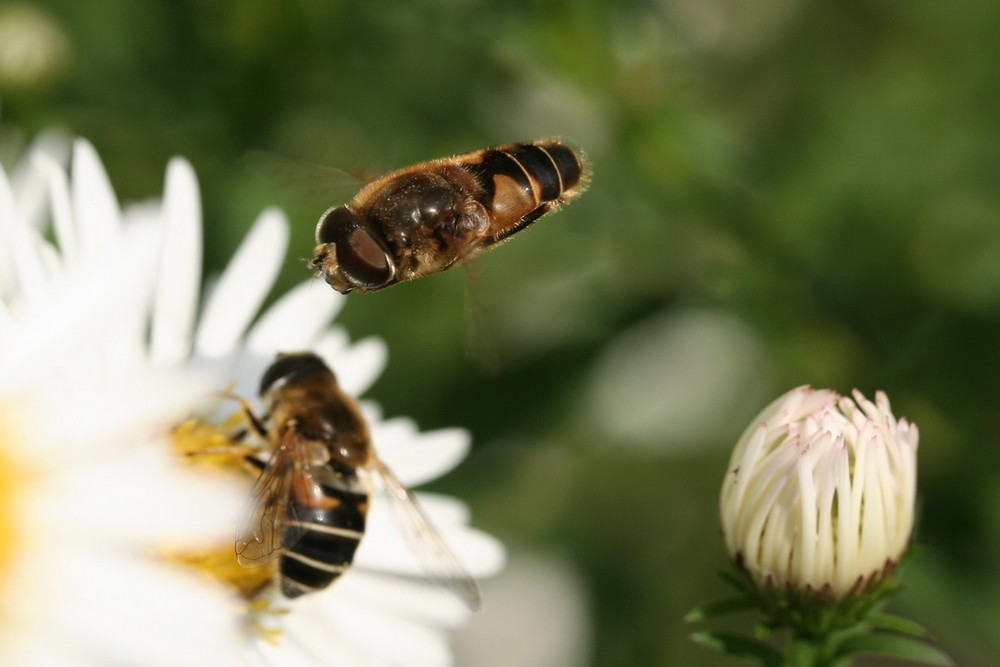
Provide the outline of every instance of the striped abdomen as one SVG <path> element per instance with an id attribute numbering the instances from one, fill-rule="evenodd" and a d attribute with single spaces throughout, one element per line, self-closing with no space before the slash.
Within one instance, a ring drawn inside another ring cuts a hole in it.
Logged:
<path id="1" fill-rule="evenodd" d="M 558 141 L 547 141 L 513 144 L 477 151 L 461 157 L 462 164 L 475 178 L 482 190 L 477 200 L 492 213 L 491 233 L 486 245 L 502 240 L 533 222 L 560 204 L 567 202 L 581 192 L 585 183 L 583 162 L 574 150 Z"/>
<path id="2" fill-rule="evenodd" d="M 364 533 L 369 497 L 354 472 L 331 463 L 338 472 L 338 481 L 343 483 L 339 489 L 323 484 L 324 507 L 306 506 L 293 497 L 287 532 L 301 533 L 301 537 L 292 540 L 280 557 L 279 566 L 282 593 L 287 597 L 292 598 L 325 588 L 350 567 L 356 550 Z"/>

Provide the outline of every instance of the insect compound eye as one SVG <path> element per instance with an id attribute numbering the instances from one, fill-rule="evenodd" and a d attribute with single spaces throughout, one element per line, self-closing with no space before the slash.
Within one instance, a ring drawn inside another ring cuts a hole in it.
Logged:
<path id="1" fill-rule="evenodd" d="M 386 286 L 393 278 L 395 271 L 390 258 L 366 230 L 360 227 L 356 227 L 341 237 L 336 242 L 336 256 L 340 271 L 352 284 L 361 289 L 371 290 Z"/>
<path id="2" fill-rule="evenodd" d="M 338 206 L 327 210 L 321 217 L 316 228 L 316 237 L 317 243 L 337 243 L 344 233 L 358 226 L 358 221 L 354 213 L 344 206 Z"/>
<path id="3" fill-rule="evenodd" d="M 390 282 L 395 272 L 394 266 L 385 252 L 366 230 L 360 226 L 360 222 L 357 216 L 345 206 L 337 206 L 330 209 L 321 216 L 316 229 L 316 239 L 318 244 L 333 244 L 337 263 L 336 271 L 328 270 L 327 280 L 339 291 L 345 292 L 355 288 L 366 290 L 377 289 L 386 285 Z"/>

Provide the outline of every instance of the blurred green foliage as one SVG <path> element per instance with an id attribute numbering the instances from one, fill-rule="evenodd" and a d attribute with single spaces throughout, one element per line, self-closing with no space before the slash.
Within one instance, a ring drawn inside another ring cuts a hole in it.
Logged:
<path id="1" fill-rule="evenodd" d="M 371 393 L 392 414 L 411 414 L 426 428 L 459 424 L 473 431 L 477 448 L 463 467 L 438 485 L 469 499 L 479 522 L 515 549 L 551 550 L 572 560 L 584 575 L 594 628 L 593 665 L 732 664 L 690 644 L 680 618 L 687 609 L 724 591 L 715 574 L 725 557 L 716 526 L 716 499 L 729 448 L 751 415 L 795 384 L 888 391 L 896 411 L 921 425 L 922 555 L 897 605 L 930 628 L 961 665 L 989 664 L 1000 649 L 1000 450 L 995 429 L 1000 397 L 1000 10 L 991 0 L 953 2 L 734 0 L 323 2 L 316 0 L 145 0 L 25 0 L 0 7 L 0 92 L 5 156 L 40 131 L 58 127 L 95 143 L 123 202 L 156 196 L 168 158 L 184 154 L 199 173 L 205 212 L 207 270 L 219 270 L 262 207 L 279 204 L 293 221 L 292 250 L 281 289 L 308 277 L 297 258 L 311 255 L 313 223 L 327 206 L 345 201 L 357 186 L 337 170 L 372 173 L 497 143 L 557 135 L 586 151 L 595 174 L 588 194 L 470 267 L 352 299 L 341 317 L 355 338 L 375 333 L 390 342 L 390 366 Z M 626 397 L 637 412 L 615 410 L 604 368 L 622 365 L 607 351 L 624 331 L 651 358 Z M 710 349 L 675 335 L 694 312 L 739 333 L 704 339 L 732 349 Z M 648 420 L 640 438 L 626 422 Z"/>

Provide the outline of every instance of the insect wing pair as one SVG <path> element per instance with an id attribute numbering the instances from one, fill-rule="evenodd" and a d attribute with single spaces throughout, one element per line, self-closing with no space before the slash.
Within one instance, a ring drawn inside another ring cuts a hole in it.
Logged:
<path id="1" fill-rule="evenodd" d="M 324 458 L 315 445 L 301 436 L 294 426 L 290 426 L 260 475 L 252 491 L 244 522 L 236 537 L 237 560 L 242 567 L 260 567 L 281 556 L 309 558 L 295 554 L 304 537 L 317 527 L 317 510 L 343 502 L 337 495 L 344 494 L 364 498 L 364 503 L 371 496 L 369 479 L 338 473 Z M 481 605 L 478 588 L 413 494 L 381 459 L 372 456 L 372 464 L 359 472 L 380 479 L 383 492 L 376 497 L 384 498 L 409 548 L 417 558 L 425 575 L 431 582 L 452 592 L 470 609 L 475 610 Z M 322 531 L 359 542 L 363 534 L 363 507 L 361 528 L 322 524 Z M 330 566 L 346 570 L 353 555 L 353 547 L 346 563 Z"/>

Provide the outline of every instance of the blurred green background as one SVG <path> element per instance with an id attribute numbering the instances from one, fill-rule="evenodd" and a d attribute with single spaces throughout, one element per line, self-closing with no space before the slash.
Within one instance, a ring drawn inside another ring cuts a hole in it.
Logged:
<path id="1" fill-rule="evenodd" d="M 716 573 L 726 563 L 716 520 L 717 494 L 730 448 L 751 417 L 775 396 L 799 384 L 888 393 L 896 410 L 921 426 L 921 540 L 927 544 L 893 609 L 923 621 L 962 665 L 991 665 L 1000 651 L 1000 451 L 997 446 L 1000 364 L 1000 7 L 991 0 L 951 2 L 759 0 L 429 1 L 345 2 L 240 0 L 51 0 L 0 4 L 0 147 L 7 158 L 43 129 L 58 128 L 93 141 L 123 202 L 158 196 L 169 157 L 186 155 L 199 175 L 205 213 L 207 271 L 220 269 L 261 209 L 276 203 L 293 221 L 292 247 L 280 290 L 305 279 L 315 220 L 327 206 L 346 201 L 358 186 L 330 168 L 373 173 L 497 143 L 557 136 L 586 151 L 595 173 L 589 193 L 470 267 L 351 299 L 339 318 L 354 338 L 375 334 L 389 341 L 390 365 L 368 396 L 428 429 L 462 424 L 474 433 L 474 452 L 460 469 L 432 487 L 467 498 L 478 525 L 501 537 L 515 560 L 541 558 L 566 580 L 566 595 L 547 602 L 570 629 L 553 630 L 548 665 L 729 665 L 737 662 L 694 647 L 680 618 L 692 606 L 726 592 Z M 461 664 L 491 665 L 474 638 L 516 631 L 518 605 L 530 619 L 531 597 L 490 610 L 490 596 L 504 600 L 501 581 L 486 586 L 486 611 L 460 645 Z"/>

